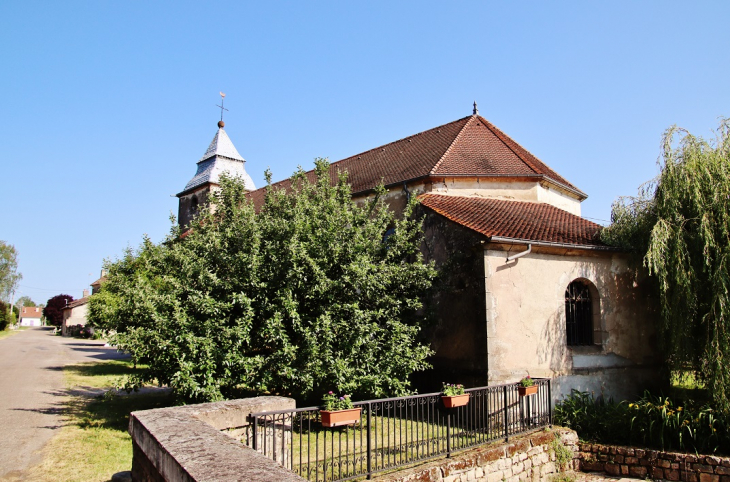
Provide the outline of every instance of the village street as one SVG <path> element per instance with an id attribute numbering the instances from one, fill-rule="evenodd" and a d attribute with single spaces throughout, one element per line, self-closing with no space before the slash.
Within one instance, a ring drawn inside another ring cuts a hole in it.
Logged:
<path id="1" fill-rule="evenodd" d="M 97 340 L 84 340 L 54 336 L 50 328 L 33 328 L 0 340 L 0 424 L 2 430 L 0 440 L 0 479 L 11 476 L 21 476 L 23 470 L 40 462 L 43 447 L 63 424 L 63 404 L 67 399 L 61 367 L 68 364 L 122 358 L 121 354 Z"/>

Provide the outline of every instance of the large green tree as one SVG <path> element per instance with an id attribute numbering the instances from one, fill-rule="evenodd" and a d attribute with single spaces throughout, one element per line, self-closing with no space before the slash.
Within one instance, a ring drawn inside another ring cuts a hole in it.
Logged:
<path id="1" fill-rule="evenodd" d="M 659 332 L 669 367 L 676 370 L 691 370 L 705 382 L 719 407 L 730 408 L 730 122 L 723 120 L 718 130 L 716 140 L 709 141 L 672 126 L 664 135 L 659 177 L 642 187 L 638 197 L 621 199 L 613 206 L 612 225 L 604 231 L 603 238 L 606 242 L 632 249 L 641 259 L 655 280 L 661 304 Z"/>
<path id="2" fill-rule="evenodd" d="M 0 299 L 5 299 L 16 289 L 18 282 L 22 279 L 22 275 L 17 272 L 18 263 L 17 262 L 17 252 L 14 246 L 0 240 Z"/>
<path id="3" fill-rule="evenodd" d="M 133 360 L 144 367 L 130 381 L 131 386 L 154 380 L 172 387 L 181 398 L 191 401 L 217 400 L 247 393 L 280 393 L 310 400 L 329 390 L 351 393 L 358 398 L 405 394 L 409 389 L 409 374 L 427 367 L 428 347 L 416 339 L 423 321 L 422 300 L 436 273 L 432 265 L 423 263 L 419 248 L 422 237 L 421 220 L 413 217 L 416 200 L 412 200 L 401 217 L 396 217 L 382 199 L 383 189 L 363 205 L 354 203 L 345 175 L 332 185 L 327 161 L 318 160 L 313 181 L 300 171 L 293 176 L 291 190 L 278 190 L 268 186 L 264 204 L 258 212 L 246 197 L 243 184 L 233 179 L 224 179 L 209 208 L 203 209 L 184 236 L 174 224 L 167 239 L 159 245 L 146 238 L 136 250 L 129 249 L 120 260 L 107 264 L 108 280 L 89 302 L 89 318 L 96 327 L 113 332 L 112 342 L 132 354 Z"/>

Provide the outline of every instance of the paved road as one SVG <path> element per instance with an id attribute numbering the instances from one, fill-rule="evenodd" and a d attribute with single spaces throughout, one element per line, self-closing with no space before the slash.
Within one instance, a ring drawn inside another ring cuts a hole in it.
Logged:
<path id="1" fill-rule="evenodd" d="M 63 424 L 62 407 L 67 398 L 61 367 L 65 364 L 123 358 L 115 349 L 103 346 L 103 342 L 54 336 L 49 328 L 32 328 L 0 340 L 0 478 L 7 476 L 21 476 L 23 470 L 40 462 L 42 448 Z"/>

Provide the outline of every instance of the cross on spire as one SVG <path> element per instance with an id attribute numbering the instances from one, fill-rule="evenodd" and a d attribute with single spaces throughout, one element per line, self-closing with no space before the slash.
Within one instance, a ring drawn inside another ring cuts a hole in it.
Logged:
<path id="1" fill-rule="evenodd" d="M 221 97 L 221 105 L 215 105 L 221 109 L 221 117 L 220 121 L 222 124 L 223 120 L 223 110 L 228 111 L 228 109 L 224 108 L 224 103 L 225 95 L 223 92 L 219 92 L 219 93 Z"/>

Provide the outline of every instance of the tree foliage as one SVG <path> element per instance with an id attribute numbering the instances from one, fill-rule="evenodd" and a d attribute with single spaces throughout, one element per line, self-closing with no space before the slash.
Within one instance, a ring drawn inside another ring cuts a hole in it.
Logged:
<path id="1" fill-rule="evenodd" d="M 30 297 L 26 296 L 22 296 L 15 302 L 15 306 L 20 308 L 25 307 L 34 307 L 38 306 L 36 304 Z"/>
<path id="2" fill-rule="evenodd" d="M 66 294 L 61 294 L 53 297 L 48 300 L 43 310 L 43 315 L 51 326 L 61 326 L 63 319 L 62 310 L 69 303 L 75 299 L 71 296 Z"/>
<path id="3" fill-rule="evenodd" d="M 316 161 L 316 179 L 311 182 L 301 170 L 292 177 L 292 188 L 286 192 L 268 186 L 264 204 L 258 213 L 246 197 L 243 184 L 234 179 L 222 179 L 220 191 L 213 194 L 210 208 L 203 208 L 184 237 L 174 224 L 166 241 L 158 245 L 145 238 L 138 249 L 128 249 L 121 259 L 107 264 L 108 277 L 100 292 L 91 298 L 89 319 L 99 328 L 113 332 L 112 342 L 132 354 L 134 362 L 147 366 L 130 380 L 130 387 L 154 380 L 172 387 L 181 398 L 191 401 L 217 400 L 247 393 L 279 393 L 313 401 L 330 390 L 372 397 L 405 394 L 409 388 L 408 375 L 425 368 L 430 349 L 416 341 L 423 318 L 421 300 L 436 274 L 432 264 L 424 264 L 418 248 L 422 237 L 421 220 L 412 217 L 416 201 L 410 202 L 402 218 L 397 218 L 378 195 L 363 205 L 354 204 L 345 175 L 332 185 L 327 161 Z"/>
<path id="4" fill-rule="evenodd" d="M 17 288 L 17 284 L 22 278 L 22 274 L 17 272 L 17 252 L 14 246 L 0 240 L 0 298 L 5 299 Z"/>
<path id="5" fill-rule="evenodd" d="M 716 403 L 723 408 L 730 408 L 730 243 L 730 122 L 723 120 L 714 141 L 710 142 L 675 127 L 668 129 L 663 136 L 660 176 L 642 187 L 638 197 L 621 199 L 613 205 L 612 224 L 603 234 L 603 241 L 632 249 L 641 256 L 644 264 L 656 281 L 661 305 L 660 336 L 670 369 L 692 369 L 712 392 Z"/>

